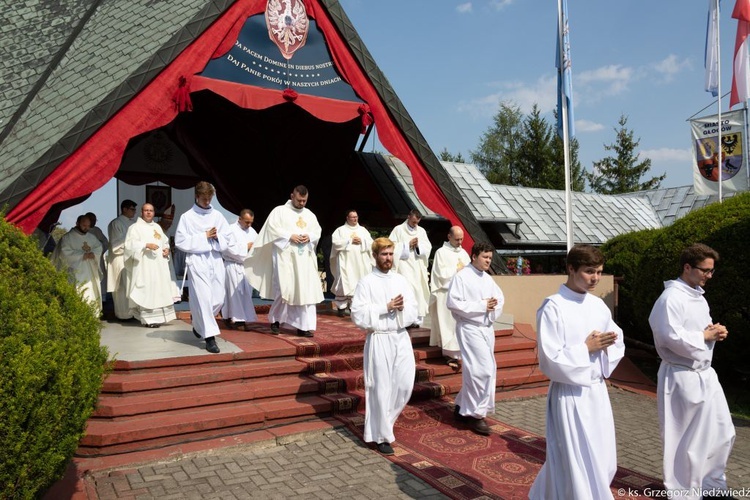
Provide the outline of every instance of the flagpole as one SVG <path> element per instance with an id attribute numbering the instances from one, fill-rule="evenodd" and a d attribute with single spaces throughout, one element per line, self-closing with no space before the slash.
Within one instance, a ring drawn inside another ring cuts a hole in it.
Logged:
<path id="1" fill-rule="evenodd" d="M 717 115 L 718 121 L 718 129 L 717 144 L 719 164 L 718 167 L 718 183 L 719 203 L 722 203 L 723 199 L 723 151 L 721 139 L 722 139 L 722 125 L 721 102 L 721 97 L 717 100 L 718 111 Z M 716 14 L 714 19 L 717 51 L 717 94 L 721 96 L 721 64 L 720 27 L 720 0 L 715 0 Z"/>
<path id="2" fill-rule="evenodd" d="M 569 142 L 568 117 L 568 111 L 567 100 L 564 95 L 560 100 L 561 105 L 558 111 L 561 115 L 563 134 L 563 143 L 565 182 L 565 202 L 566 224 L 566 243 L 568 252 L 573 248 L 573 229 L 572 206 L 571 180 Z M 565 72 L 565 65 L 564 56 L 565 52 L 564 38 L 565 22 L 562 9 L 562 0 L 558 0 L 558 41 L 560 49 L 559 51 L 558 72 Z M 562 93 L 562 87 L 557 91 Z"/>

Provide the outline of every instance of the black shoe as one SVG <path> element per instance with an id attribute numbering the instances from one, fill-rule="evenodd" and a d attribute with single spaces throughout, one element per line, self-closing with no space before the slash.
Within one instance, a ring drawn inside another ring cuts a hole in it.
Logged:
<path id="1" fill-rule="evenodd" d="M 146 327 L 151 328 L 158 328 L 162 325 L 158 324 L 147 324 Z"/>
<path id="2" fill-rule="evenodd" d="M 311 338 L 315 335 L 310 331 L 307 331 L 299 329 L 297 329 L 297 336 Z"/>
<path id="3" fill-rule="evenodd" d="M 478 434 L 485 435 L 491 435 L 491 430 L 484 418 L 476 419 L 478 418 L 474 418 L 471 426 L 472 430 Z"/>
<path id="4" fill-rule="evenodd" d="M 280 333 L 280 325 L 278 321 L 275 322 L 271 324 L 271 333 L 276 335 Z"/>
<path id="5" fill-rule="evenodd" d="M 201 336 L 193 327 L 192 332 L 196 338 L 201 339 L 203 338 Z"/>
<path id="6" fill-rule="evenodd" d="M 380 453 L 384 455 L 388 455 L 389 456 L 394 454 L 394 451 L 390 444 L 386 442 L 382 443 L 377 443 L 377 448 Z"/>
<path id="7" fill-rule="evenodd" d="M 420 328 L 420 325 L 415 323 L 406 327 L 406 329 L 411 329 Z"/>
<path id="8" fill-rule="evenodd" d="M 219 353 L 220 351 L 219 347 L 218 346 L 214 337 L 209 337 L 207 338 L 206 339 L 206 350 L 211 353 Z"/>
<path id="9" fill-rule="evenodd" d="M 460 412 L 460 406 L 456 405 L 455 404 L 454 411 L 454 418 L 459 422 L 466 422 L 469 418 L 469 417 L 461 415 Z"/>
<path id="10" fill-rule="evenodd" d="M 337 316 L 340 317 L 345 317 L 345 309 L 337 309 Z"/>

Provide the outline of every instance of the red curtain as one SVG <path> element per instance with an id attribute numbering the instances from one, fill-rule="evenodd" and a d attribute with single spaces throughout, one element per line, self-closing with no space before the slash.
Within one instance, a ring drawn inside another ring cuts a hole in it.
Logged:
<path id="1" fill-rule="evenodd" d="M 205 79 L 192 76 L 203 70 L 210 59 L 222 56 L 231 49 L 246 19 L 265 10 L 267 0 L 240 0 L 234 4 L 194 41 L 147 86 L 62 163 L 7 215 L 7 220 L 17 225 L 28 234 L 32 233 L 54 203 L 84 196 L 100 188 L 115 175 L 129 140 L 133 137 L 168 124 L 176 117 L 177 110 L 173 100 L 180 77 L 187 77 L 193 91 L 202 86 L 222 88 L 249 107 L 273 105 L 285 101 L 280 91 L 277 97 L 269 95 L 269 91 L 252 87 L 230 92 L 223 83 L 215 80 L 206 85 Z M 462 225 L 455 211 L 408 143 L 398 127 L 391 118 L 383 101 L 362 69 L 318 0 L 304 0 L 309 16 L 315 19 L 323 33 L 337 69 L 342 77 L 369 106 L 382 144 L 409 167 L 418 196 L 427 207 L 456 224 Z M 357 115 L 359 105 L 355 103 L 334 103 L 330 100 L 299 95 L 295 102 L 320 118 L 333 121 L 343 121 Z M 470 246 L 472 242 L 467 230 L 465 244 Z M 248 98 L 248 90 L 252 90 L 253 98 Z"/>

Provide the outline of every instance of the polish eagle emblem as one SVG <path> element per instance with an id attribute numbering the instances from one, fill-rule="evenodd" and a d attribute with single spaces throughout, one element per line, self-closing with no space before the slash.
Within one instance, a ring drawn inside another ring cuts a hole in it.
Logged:
<path id="1" fill-rule="evenodd" d="M 309 28 L 309 20 L 302 0 L 268 0 L 265 14 L 269 37 L 277 45 L 285 59 L 290 60 L 295 51 L 305 45 Z"/>

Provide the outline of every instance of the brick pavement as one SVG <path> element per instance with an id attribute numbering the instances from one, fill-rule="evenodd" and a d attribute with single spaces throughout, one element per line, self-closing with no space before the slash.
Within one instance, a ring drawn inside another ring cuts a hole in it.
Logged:
<path id="1" fill-rule="evenodd" d="M 249 499 L 254 498 L 275 499 L 345 498 L 352 499 L 447 498 L 422 481 L 395 465 L 361 442 L 345 428 L 337 428 L 289 437 L 280 444 L 272 441 L 187 455 L 174 460 L 153 463 L 134 468 L 97 472 L 87 479 L 100 499 Z M 618 465 L 661 479 L 661 451 L 655 398 L 615 388 L 609 388 L 617 431 Z M 495 418 L 506 423 L 544 436 L 546 396 L 498 400 Z M 728 483 L 731 488 L 750 488 L 750 422 L 736 421 L 737 437 L 728 468 Z"/>

